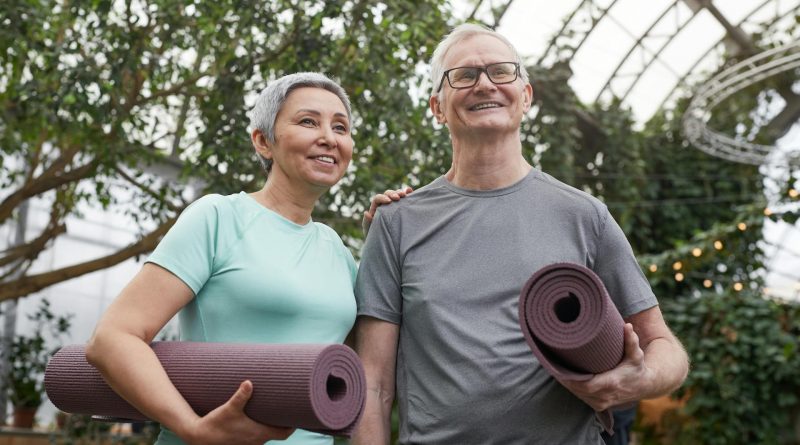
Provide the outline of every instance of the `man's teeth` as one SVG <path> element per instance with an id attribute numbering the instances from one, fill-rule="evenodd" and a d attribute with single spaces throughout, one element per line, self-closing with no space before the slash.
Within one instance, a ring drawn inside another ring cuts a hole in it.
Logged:
<path id="1" fill-rule="evenodd" d="M 488 108 L 494 108 L 499 107 L 499 104 L 495 103 L 487 103 L 483 104 L 479 104 L 472 107 L 473 110 L 480 110 Z"/>
<path id="2" fill-rule="evenodd" d="M 333 164 L 335 162 L 333 158 L 328 156 L 320 156 L 315 158 L 318 160 L 324 162 Z"/>

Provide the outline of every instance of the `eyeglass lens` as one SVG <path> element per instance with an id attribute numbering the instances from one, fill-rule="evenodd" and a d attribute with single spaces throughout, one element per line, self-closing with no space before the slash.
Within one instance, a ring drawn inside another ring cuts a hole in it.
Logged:
<path id="1" fill-rule="evenodd" d="M 516 80 L 517 75 L 516 64 L 509 62 L 488 65 L 484 68 L 478 67 L 461 67 L 452 69 L 447 73 L 449 82 L 453 88 L 463 88 L 470 87 L 476 84 L 481 72 L 485 72 L 490 80 L 496 84 L 508 83 Z"/>

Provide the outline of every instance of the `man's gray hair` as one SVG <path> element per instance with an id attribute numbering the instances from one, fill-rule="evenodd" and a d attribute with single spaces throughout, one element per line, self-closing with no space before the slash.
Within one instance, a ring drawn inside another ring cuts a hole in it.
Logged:
<path id="1" fill-rule="evenodd" d="M 454 45 L 468 38 L 478 35 L 488 35 L 496 38 L 505 43 L 512 52 L 514 56 L 515 60 L 520 66 L 520 76 L 525 83 L 529 82 L 528 74 L 523 64 L 521 57 L 511 42 L 505 37 L 496 31 L 480 25 L 469 23 L 465 23 L 454 28 L 437 46 L 433 53 L 431 61 L 431 71 L 432 89 L 431 96 L 438 96 L 438 88 L 441 82 L 445 70 L 444 61 L 446 55 Z"/>
<path id="2" fill-rule="evenodd" d="M 352 122 L 350 101 L 345 91 L 340 85 L 323 74 L 314 72 L 302 72 L 286 75 L 275 80 L 261 91 L 250 113 L 250 132 L 259 129 L 270 143 L 275 143 L 275 124 L 277 116 L 284 104 L 290 92 L 298 88 L 309 87 L 324 89 L 336 95 L 342 102 L 347 112 L 348 121 Z M 271 170 L 272 160 L 265 158 L 257 153 L 260 162 L 267 173 Z"/>

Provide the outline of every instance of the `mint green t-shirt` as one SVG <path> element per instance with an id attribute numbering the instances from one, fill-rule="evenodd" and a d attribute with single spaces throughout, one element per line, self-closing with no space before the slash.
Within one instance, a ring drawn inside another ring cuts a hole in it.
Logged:
<path id="1" fill-rule="evenodd" d="M 194 202 L 186 209 L 147 260 L 168 270 L 188 285 L 196 295 L 179 313 L 180 339 L 187 341 L 254 343 L 342 343 L 354 324 L 356 310 L 353 288 L 357 269 L 351 253 L 332 229 L 320 223 L 311 222 L 299 225 L 264 207 L 242 191 L 235 196 L 207 195 Z M 270 441 L 277 444 L 332 444 L 332 437 L 298 429 L 287 441 Z M 157 444 L 162 445 L 183 443 L 179 438 L 163 428 Z"/>

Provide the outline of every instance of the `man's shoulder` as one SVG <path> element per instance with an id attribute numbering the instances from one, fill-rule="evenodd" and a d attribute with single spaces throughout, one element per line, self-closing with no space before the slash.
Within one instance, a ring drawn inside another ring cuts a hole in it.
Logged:
<path id="1" fill-rule="evenodd" d="M 448 191 L 444 185 L 440 177 L 407 195 L 398 201 L 393 202 L 379 207 L 377 212 L 385 218 L 390 218 L 399 213 L 405 213 L 434 203 L 434 200 L 440 198 L 444 195 L 448 194 Z"/>
<path id="2" fill-rule="evenodd" d="M 602 215 L 607 211 L 606 206 L 601 200 L 582 190 L 576 188 L 561 181 L 546 173 L 540 171 L 533 177 L 539 189 L 537 193 L 546 195 L 551 203 L 570 208 L 576 208 L 591 212 L 598 215 Z"/>

